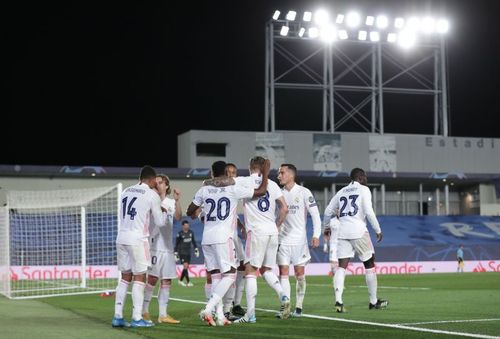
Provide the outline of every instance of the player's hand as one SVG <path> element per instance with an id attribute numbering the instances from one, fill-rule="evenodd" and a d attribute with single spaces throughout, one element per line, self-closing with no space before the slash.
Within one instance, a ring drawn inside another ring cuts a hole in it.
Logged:
<path id="1" fill-rule="evenodd" d="M 198 258 L 200 254 L 198 248 L 195 248 L 194 253 L 197 258 Z"/>
<path id="2" fill-rule="evenodd" d="M 319 239 L 320 238 L 313 237 L 311 241 L 311 245 L 314 249 L 315 248 L 319 247 L 320 242 Z"/>
<path id="3" fill-rule="evenodd" d="M 324 237 L 330 237 L 331 231 L 332 230 L 328 227 L 329 228 L 325 228 L 323 232 Z"/>
<path id="4" fill-rule="evenodd" d="M 179 189 L 178 188 L 174 188 L 173 191 L 173 197 L 175 201 L 178 201 L 180 198 L 181 193 Z"/>
<path id="5" fill-rule="evenodd" d="M 377 238 L 377 243 L 381 242 L 383 238 L 383 235 L 381 231 L 380 233 L 376 234 Z"/>
<path id="6" fill-rule="evenodd" d="M 179 257 L 178 252 L 174 252 L 175 261 L 178 262 L 180 260 Z"/>

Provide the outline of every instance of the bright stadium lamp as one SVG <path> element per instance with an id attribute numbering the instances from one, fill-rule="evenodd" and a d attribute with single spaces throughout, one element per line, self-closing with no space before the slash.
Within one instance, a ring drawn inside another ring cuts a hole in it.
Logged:
<path id="1" fill-rule="evenodd" d="M 439 19 L 436 24 L 436 31 L 441 34 L 447 33 L 449 29 L 449 24 L 448 20 L 444 19 Z"/>
<path id="2" fill-rule="evenodd" d="M 283 36 L 287 36 L 289 31 L 289 27 L 287 26 L 282 26 L 280 31 L 280 35 Z"/>
<path id="3" fill-rule="evenodd" d="M 367 16 L 366 19 L 365 24 L 368 26 L 373 26 L 373 25 L 375 21 L 375 20 L 374 16 Z"/>
<path id="4" fill-rule="evenodd" d="M 309 38 L 313 38 L 314 39 L 318 37 L 319 36 L 319 32 L 318 28 L 314 27 L 310 27 L 308 31 Z"/>
<path id="5" fill-rule="evenodd" d="M 320 36 L 322 40 L 328 43 L 330 43 L 336 40 L 337 38 L 337 31 L 335 27 L 335 26 L 331 25 L 326 25 L 322 28 L 320 32 Z"/>
<path id="6" fill-rule="evenodd" d="M 321 9 L 317 11 L 316 10 L 314 17 L 314 19 L 315 23 L 321 26 L 327 24 L 329 20 L 329 15 L 327 11 Z"/>
<path id="7" fill-rule="evenodd" d="M 421 24 L 421 31 L 427 34 L 433 33 L 435 30 L 435 19 L 434 19 L 430 17 L 426 17 L 422 19 Z"/>
<path id="8" fill-rule="evenodd" d="M 296 11 L 289 11 L 286 16 L 286 20 L 293 21 L 295 20 L 296 16 Z"/>
<path id="9" fill-rule="evenodd" d="M 370 41 L 375 42 L 381 41 L 380 40 L 380 36 L 379 32 L 375 31 L 371 31 L 373 32 L 370 32 Z"/>
<path id="10" fill-rule="evenodd" d="M 395 33 L 388 33 L 387 37 L 387 41 L 391 43 L 395 43 L 397 40 L 397 34 Z"/>
<path id="11" fill-rule="evenodd" d="M 419 29 L 420 25 L 420 19 L 417 17 L 412 17 L 407 20 L 406 29 L 412 30 L 415 31 Z"/>
<path id="12" fill-rule="evenodd" d="M 278 10 L 277 9 L 274 13 L 272 18 L 275 20 L 278 20 L 279 17 L 281 12 Z"/>
<path id="13" fill-rule="evenodd" d="M 410 48 L 414 46 L 416 42 L 416 36 L 414 31 L 409 29 L 407 29 L 400 32 L 398 38 L 398 42 L 401 47 L 406 48 Z"/>
<path id="14" fill-rule="evenodd" d="M 301 27 L 298 34 L 299 37 L 303 37 L 303 36 L 305 32 L 305 28 L 303 27 Z"/>
<path id="15" fill-rule="evenodd" d="M 345 30 L 340 30 L 338 33 L 338 35 L 341 40 L 345 40 L 348 39 L 348 32 Z"/>
<path id="16" fill-rule="evenodd" d="M 342 24 L 344 22 L 344 18 L 345 18 L 344 14 L 338 14 L 336 18 L 336 23 L 338 24 Z"/>
<path id="17" fill-rule="evenodd" d="M 303 15 L 303 21 L 308 22 L 310 22 L 312 19 L 312 12 L 306 11 L 305 11 Z"/>
<path id="18" fill-rule="evenodd" d="M 358 40 L 365 41 L 367 38 L 367 31 L 359 31 L 358 36 Z"/>
<path id="19" fill-rule="evenodd" d="M 404 27 L 405 21 L 403 18 L 399 17 L 395 19 L 394 23 L 394 27 L 397 29 L 402 29 Z"/>
<path id="20" fill-rule="evenodd" d="M 359 13 L 355 12 L 351 12 L 347 14 L 346 18 L 346 22 L 347 26 L 352 28 L 357 27 L 360 23 L 360 17 Z"/>
<path id="21" fill-rule="evenodd" d="M 388 25 L 388 20 L 387 16 L 383 15 L 379 15 L 376 20 L 376 24 L 379 29 L 385 29 Z"/>

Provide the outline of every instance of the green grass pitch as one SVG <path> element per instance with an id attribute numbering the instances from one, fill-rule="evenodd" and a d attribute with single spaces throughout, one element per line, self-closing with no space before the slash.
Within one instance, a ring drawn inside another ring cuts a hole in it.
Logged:
<path id="1" fill-rule="evenodd" d="M 278 310 L 279 303 L 275 294 L 262 279 L 258 278 L 257 315 L 257 323 L 212 328 L 205 325 L 197 316 L 203 305 L 186 301 L 204 301 L 204 279 L 193 279 L 195 287 L 181 287 L 174 281 L 168 308 L 169 314 L 182 321 L 177 325 L 160 324 L 148 329 L 113 329 L 110 324 L 114 309 L 114 297 L 101 298 L 99 294 L 67 296 L 25 300 L 10 300 L 0 297 L 0 338 L 9 338 L 212 338 L 216 337 L 225 338 L 316 338 L 320 337 L 365 338 L 424 338 L 466 336 L 485 337 L 500 337 L 500 272 L 486 273 L 395 275 L 378 275 L 379 297 L 391 301 L 386 310 L 369 310 L 367 291 L 363 276 L 347 276 L 343 301 L 349 313 L 340 314 L 334 313 L 334 302 L 331 277 L 307 277 L 307 290 L 304 303 L 304 317 L 284 320 L 274 319 L 274 313 L 263 310 Z M 131 296 L 128 295 L 124 313 L 127 320 L 131 318 Z M 150 309 L 153 320 L 158 316 L 157 300 L 153 299 Z M 291 277 L 292 295 L 292 307 L 295 299 L 295 281 Z"/>

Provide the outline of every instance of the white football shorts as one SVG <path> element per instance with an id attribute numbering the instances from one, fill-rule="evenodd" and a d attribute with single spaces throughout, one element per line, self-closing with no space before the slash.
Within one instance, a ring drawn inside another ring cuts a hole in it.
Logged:
<path id="1" fill-rule="evenodd" d="M 278 235 L 259 235 L 255 234 L 251 231 L 247 233 L 246 247 L 245 250 L 245 263 L 250 263 L 251 266 L 259 268 L 263 267 L 267 267 L 272 268 L 276 265 L 276 260 L 278 248 Z"/>
<path id="2" fill-rule="evenodd" d="M 148 275 L 154 276 L 163 279 L 173 279 L 177 278 L 176 269 L 176 264 L 175 257 L 173 252 L 161 251 L 153 251 L 151 257 L 151 266 L 148 271 Z"/>
<path id="3" fill-rule="evenodd" d="M 280 244 L 278 248 L 277 261 L 279 265 L 283 265 L 290 266 L 288 265 L 301 266 L 305 266 L 309 262 L 311 258 L 307 242 L 301 245 L 286 245 Z"/>
<path id="4" fill-rule="evenodd" d="M 205 260 L 205 264 L 208 272 L 215 270 L 220 270 L 221 274 L 230 271 L 231 268 L 235 268 L 239 266 L 239 262 L 236 261 L 234 243 L 233 238 L 229 238 L 227 242 L 223 243 L 204 245 L 202 247 L 204 254 Z"/>
<path id="5" fill-rule="evenodd" d="M 375 252 L 373 246 L 369 233 L 365 232 L 361 238 L 355 239 L 338 239 L 338 247 L 337 254 L 339 259 L 348 258 L 353 258 L 355 253 L 361 261 L 364 262 L 370 259 Z"/>
<path id="6" fill-rule="evenodd" d="M 136 245 L 131 245 L 117 244 L 117 260 L 118 270 L 122 272 L 131 272 L 135 275 L 146 273 L 149 267 L 150 267 L 151 259 L 149 244 L 148 240 L 145 240 L 140 243 Z"/>

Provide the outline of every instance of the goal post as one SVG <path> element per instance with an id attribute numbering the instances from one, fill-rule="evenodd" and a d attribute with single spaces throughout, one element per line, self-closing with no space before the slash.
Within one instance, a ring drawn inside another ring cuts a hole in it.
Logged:
<path id="1" fill-rule="evenodd" d="M 73 294 L 96 293 L 115 289 L 118 277 L 115 240 L 118 231 L 120 198 L 122 184 L 109 187 L 44 191 L 7 191 L 7 205 L 0 208 L 0 293 L 10 298 L 32 298 Z"/>

